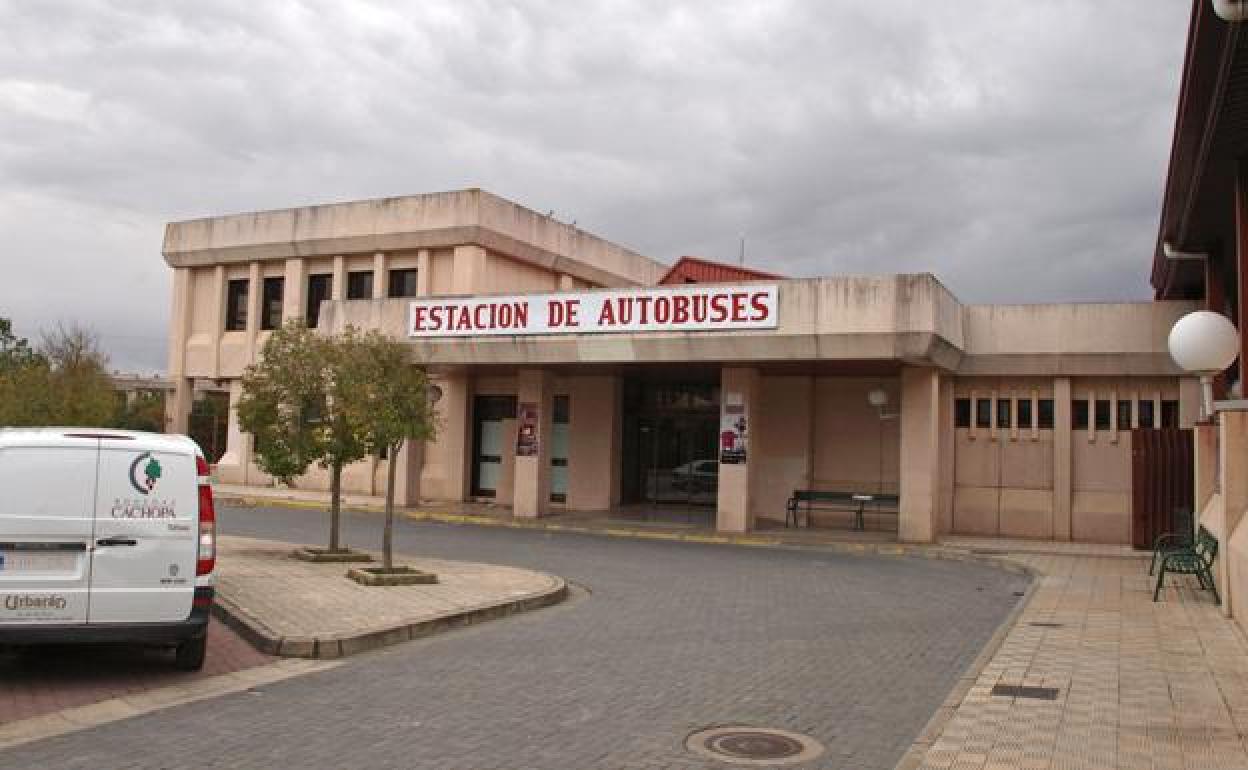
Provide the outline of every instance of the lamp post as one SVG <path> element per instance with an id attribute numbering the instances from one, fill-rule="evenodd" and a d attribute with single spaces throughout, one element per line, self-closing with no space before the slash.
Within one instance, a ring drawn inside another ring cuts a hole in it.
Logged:
<path id="1" fill-rule="evenodd" d="M 1202 419 L 1209 419 L 1213 414 L 1213 398 L 1212 385 L 1213 377 L 1231 365 L 1239 354 L 1239 335 L 1234 325 L 1222 314 L 1210 311 L 1198 311 L 1187 314 L 1177 321 L 1169 333 L 1168 346 L 1171 357 L 1180 367 L 1199 376 L 1202 390 Z"/>

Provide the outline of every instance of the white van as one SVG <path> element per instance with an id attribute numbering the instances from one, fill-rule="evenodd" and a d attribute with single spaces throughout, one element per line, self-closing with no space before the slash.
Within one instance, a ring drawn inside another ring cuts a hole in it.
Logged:
<path id="1" fill-rule="evenodd" d="M 195 443 L 184 436 L 98 429 L 40 428 L 36 429 L 0 429 L 0 645 L 119 642 L 174 646 L 178 668 L 198 671 L 204 661 L 207 625 L 214 593 L 215 519 L 208 465 Z"/>

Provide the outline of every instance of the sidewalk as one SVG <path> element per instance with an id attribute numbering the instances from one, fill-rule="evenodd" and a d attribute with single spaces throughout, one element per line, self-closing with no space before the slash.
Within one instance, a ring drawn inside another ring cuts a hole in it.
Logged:
<path id="1" fill-rule="evenodd" d="M 566 582 L 555 576 L 510 567 L 422 558 L 396 557 L 396 562 L 437 574 L 438 584 L 366 588 L 344 577 L 349 565 L 302 562 L 291 557 L 292 544 L 235 537 L 219 538 L 217 601 L 214 608 L 224 621 L 264 652 L 288 657 L 337 658 L 431 634 L 443 630 L 556 603 L 566 597 Z"/>
<path id="2" fill-rule="evenodd" d="M 1011 541 L 994 541 L 995 548 L 1011 552 L 1005 559 L 1026 565 L 1039 574 L 1030 598 L 996 650 L 986 649 L 987 665 L 965 678 L 898 768 L 977 770 L 1042 769 L 1134 770 L 1248 768 L 1243 732 L 1248 729 L 1248 647 L 1236 627 L 1192 580 L 1176 579 L 1153 604 L 1147 554 L 1088 553 L 1098 547 L 1056 543 L 1022 545 Z M 998 683 L 1057 688 L 1055 700 L 991 695 Z M 1043 545 L 1048 553 L 1028 552 Z"/>

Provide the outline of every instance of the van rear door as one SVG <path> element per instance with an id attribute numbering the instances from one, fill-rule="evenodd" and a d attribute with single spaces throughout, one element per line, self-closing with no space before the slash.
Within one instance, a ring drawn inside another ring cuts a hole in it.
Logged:
<path id="1" fill-rule="evenodd" d="M 97 439 L 77 438 L 46 431 L 7 431 L 0 438 L 0 625 L 85 624 L 88 613 L 89 574 L 98 451 Z"/>
<path id="2" fill-rule="evenodd" d="M 91 571 L 89 623 L 130 623 L 178 621 L 189 617 L 194 593 L 198 526 L 198 491 L 194 446 L 189 442 L 172 437 L 133 438 L 101 438 L 95 511 L 94 548 Z"/>

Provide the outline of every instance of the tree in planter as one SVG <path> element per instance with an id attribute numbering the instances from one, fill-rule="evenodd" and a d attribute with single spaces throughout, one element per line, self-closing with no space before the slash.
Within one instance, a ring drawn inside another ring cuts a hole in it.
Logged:
<path id="1" fill-rule="evenodd" d="M 402 574 L 415 578 L 409 582 L 430 582 L 431 576 L 406 568 L 395 568 L 393 561 L 393 529 L 396 468 L 397 459 L 406 442 L 431 440 L 436 432 L 435 421 L 428 396 L 428 382 L 424 372 L 409 361 L 408 351 L 405 345 L 376 331 L 360 334 L 349 326 L 341 338 L 342 354 L 349 363 L 342 367 L 344 390 L 350 393 L 346 406 L 349 421 L 359 428 L 361 437 L 369 452 L 387 457 L 387 470 L 382 569 L 371 571 L 384 575 Z"/>
<path id="2" fill-rule="evenodd" d="M 266 342 L 259 361 L 246 369 L 241 382 L 243 391 L 237 409 L 240 427 L 254 436 L 257 463 L 261 469 L 288 486 L 314 462 L 331 471 L 331 518 L 327 554 L 351 556 L 352 552 L 340 545 L 341 472 L 344 466 L 365 456 L 367 449 L 347 417 L 346 400 L 342 386 L 343 351 L 339 339 L 322 337 L 295 318 L 274 332 Z"/>

